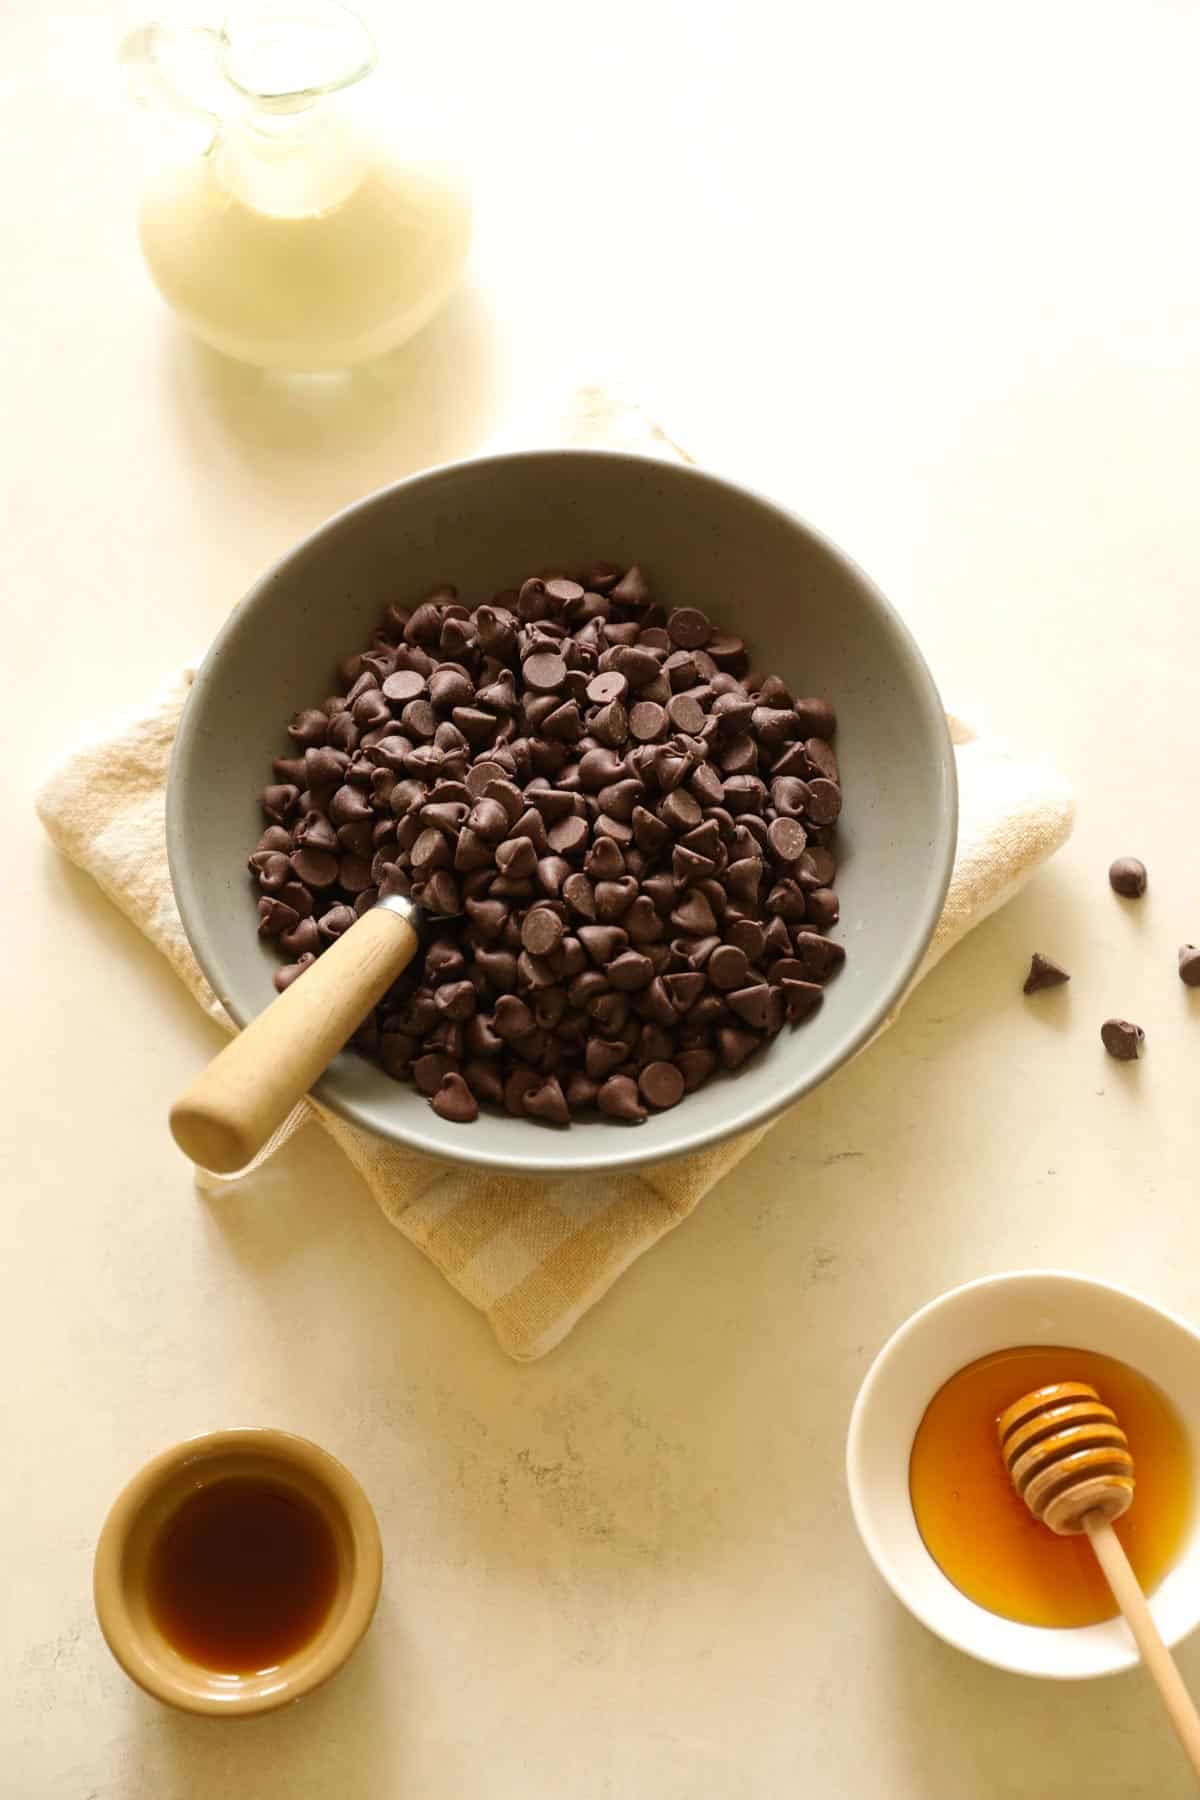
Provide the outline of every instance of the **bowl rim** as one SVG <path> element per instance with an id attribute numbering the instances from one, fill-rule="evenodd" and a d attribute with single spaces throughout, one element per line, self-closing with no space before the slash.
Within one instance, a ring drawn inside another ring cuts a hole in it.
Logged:
<path id="1" fill-rule="evenodd" d="M 1029 1267 L 977 1277 L 946 1290 L 921 1305 L 894 1329 L 874 1356 L 856 1394 L 847 1428 L 844 1467 L 852 1516 L 861 1541 L 873 1565 L 895 1598 L 933 1635 L 956 1650 L 988 1666 L 1032 1679 L 1079 1681 L 1101 1679 L 1137 1667 L 1140 1658 L 1132 1642 L 1116 1646 L 1104 1667 L 1048 1670 L 967 1641 L 947 1627 L 934 1607 L 927 1605 L 897 1571 L 875 1528 L 874 1515 L 865 1500 L 866 1478 L 862 1468 L 867 1414 L 885 1365 L 939 1313 L 975 1292 L 1037 1282 L 1057 1283 L 1082 1291 L 1101 1291 L 1150 1314 L 1200 1347 L 1200 1331 L 1171 1309 L 1123 1285 L 1077 1271 L 1048 1267 Z M 1182 1642 L 1200 1628 L 1200 1600 L 1190 1622 L 1162 1634 L 1169 1649 Z M 1097 1626 L 1058 1628 L 1021 1626 L 1031 1633 L 1048 1632 L 1064 1640 L 1079 1631 L 1096 1632 Z M 1000 1619 L 995 1615 L 964 1596 L 982 1614 Z M 1200 1514 L 1188 1539 L 1200 1534 Z M 1156 1382 L 1155 1374 L 1145 1369 L 1145 1378 Z"/>
<path id="2" fill-rule="evenodd" d="M 870 1040 L 911 981 L 941 916 L 954 865 L 959 810 L 956 762 L 945 710 L 930 669 L 908 626 L 872 579 L 835 542 L 790 508 L 749 486 L 694 465 L 623 450 L 572 446 L 502 451 L 443 463 L 383 485 L 340 509 L 293 544 L 253 583 L 219 628 L 192 680 L 171 753 L 165 807 L 166 846 L 171 884 L 187 940 L 219 1002 L 240 1029 L 252 1014 L 231 995 L 215 938 L 205 928 L 199 884 L 185 851 L 183 769 L 190 759 L 206 696 L 215 683 L 223 652 L 236 637 L 251 609 L 292 564 L 398 491 L 435 487 L 460 472 L 549 459 L 625 465 L 692 479 L 754 503 L 807 537 L 856 583 L 888 624 L 897 656 L 937 728 L 937 777 L 943 798 L 939 837 L 929 851 L 931 880 L 905 952 L 856 1027 L 768 1100 L 736 1107 L 725 1121 L 706 1125 L 703 1107 L 669 1148 L 637 1149 L 637 1132 L 614 1134 L 612 1150 L 575 1151 L 550 1133 L 544 1150 L 533 1143 L 527 1151 L 484 1151 L 467 1142 L 448 1150 L 398 1121 L 386 1128 L 364 1121 L 353 1101 L 331 1091 L 325 1074 L 310 1093 L 323 1106 L 376 1137 L 473 1168 L 541 1174 L 616 1172 L 688 1155 L 766 1123 L 818 1086 Z"/>
<path id="3" fill-rule="evenodd" d="M 129 1477 L 109 1507 L 93 1554 L 93 1606 L 103 1638 L 122 1671 L 148 1695 L 177 1710 L 200 1715 L 234 1718 L 256 1716 L 292 1704 L 332 1678 L 353 1654 L 373 1621 L 382 1586 L 383 1552 L 378 1520 L 364 1489 L 345 1464 L 318 1443 L 281 1427 L 244 1425 L 195 1434 L 161 1450 Z M 310 1666 L 264 1690 L 249 1682 L 220 1696 L 187 1687 L 164 1674 L 144 1655 L 141 1638 L 131 1616 L 125 1568 L 126 1549 L 146 1508 L 178 1474 L 194 1465 L 198 1470 L 219 1471 L 224 1463 L 254 1452 L 283 1469 L 301 1472 L 322 1488 L 339 1511 L 354 1546 L 355 1564 L 346 1589 L 347 1602 L 334 1627 L 319 1627 Z"/>

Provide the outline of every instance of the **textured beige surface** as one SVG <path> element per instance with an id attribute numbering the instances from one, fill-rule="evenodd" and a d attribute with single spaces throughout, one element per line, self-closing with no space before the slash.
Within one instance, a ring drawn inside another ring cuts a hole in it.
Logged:
<path id="1" fill-rule="evenodd" d="M 766 1125 L 700 1152 L 630 1173 L 546 1178 L 507 1176 L 463 1169 L 373 1137 L 315 1102 L 304 1102 L 236 1185 L 242 1189 L 308 1118 L 316 1116 L 360 1172 L 387 1218 L 429 1257 L 459 1292 L 488 1317 L 502 1347 L 518 1360 L 532 1360 L 553 1348 L 635 1259 L 686 1218 L 709 1190 L 761 1141 Z M 134 720 L 70 755 L 39 794 L 38 811 L 52 838 L 159 947 L 211 1017 L 229 1023 L 190 953 L 171 893 L 162 816 L 169 756 L 190 679 L 186 674 Z M 1067 838 L 1074 810 L 1067 784 L 1045 764 L 1019 758 L 954 720 L 960 811 L 959 850 L 945 906 L 914 986 L 969 929 L 1006 901 Z M 674 444 L 638 409 L 590 388 L 569 402 L 560 427 L 548 426 L 550 440 L 629 447 L 675 455 Z M 216 1187 L 221 1177 L 202 1175 L 201 1186 Z"/>
<path id="2" fill-rule="evenodd" d="M 614 0 L 602 11 L 540 1 L 387 10 L 405 65 L 479 159 L 483 213 L 475 283 L 411 354 L 356 382 L 285 391 L 191 353 L 164 319 L 132 249 L 110 46 L 137 9 L 102 0 L 83 8 L 0 7 L 7 137 L 0 600 L 4 618 L 1 1169 L 3 1416 L 0 1792 L 17 1800 L 1037 1800 L 1189 1800 L 1194 1785 L 1136 1674 L 1076 1689 L 1020 1680 L 969 1662 L 913 1624 L 873 1575 L 849 1521 L 841 1465 L 848 1408 L 874 1350 L 906 1313 L 955 1281 L 1028 1263 L 1083 1268 L 1200 1319 L 1200 1003 L 1174 976 L 1177 943 L 1200 940 L 1200 836 L 1195 829 L 1200 310 L 1195 83 L 1200 12 L 1179 0 L 973 8 L 940 0 L 710 9 Z M 45 841 L 32 798 L 70 743 L 101 732 L 194 655 L 269 561 L 342 503 L 427 461 L 463 453 L 595 372 L 616 372 L 704 463 L 780 496 L 845 544 L 902 610 L 962 715 L 1064 771 L 1080 801 L 1074 836 L 1050 865 L 923 982 L 886 1038 L 781 1123 L 549 1358 L 518 1366 L 380 1211 L 324 1133 L 305 1130 L 247 1195 L 200 1200 L 162 1125 L 170 1098 L 221 1040 L 156 950 Z M 381 1517 L 386 1563 L 380 1615 L 340 1678 L 295 1711 L 235 1729 L 173 1718 L 132 1690 L 105 1652 L 90 1611 L 90 1557 L 106 1508 L 134 1466 L 181 1435 L 241 1420 L 289 1426 L 326 1444 L 358 1474 Z M 1145 1025 L 1146 1059 L 1123 1068 L 1103 1056 L 1097 1026 L 1111 1012 Z M 1142 855 L 1152 884 L 1140 908 L 1113 899 L 1103 873 L 1114 854 Z M 1025 1001 L 1019 986 L 1034 947 L 1073 971 L 1069 987 Z M 1179 1661 L 1200 1692 L 1200 1640 Z"/>

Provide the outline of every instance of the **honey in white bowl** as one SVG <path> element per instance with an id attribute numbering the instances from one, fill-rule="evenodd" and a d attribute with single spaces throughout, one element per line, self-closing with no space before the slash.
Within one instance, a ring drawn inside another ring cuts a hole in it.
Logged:
<path id="1" fill-rule="evenodd" d="M 1135 1470 L 1134 1503 L 1114 1527 L 1145 1592 L 1151 1593 L 1179 1558 L 1187 1536 L 1194 1500 L 1192 1456 L 1185 1426 L 1163 1392 L 1131 1366 L 1096 1352 L 1040 1345 L 993 1352 L 961 1369 L 935 1393 L 918 1427 L 910 1458 L 909 1485 L 914 1514 L 925 1547 L 946 1576 L 973 1602 L 1002 1617 L 1029 1625 L 1064 1628 L 1092 1625 L 1117 1616 L 1115 1603 L 1085 1536 L 1059 1537 L 1034 1518 L 1015 1490 L 998 1448 L 998 1415 L 1018 1397 L 1056 1381 L 1089 1382 L 1115 1413 L 1127 1436 Z"/>

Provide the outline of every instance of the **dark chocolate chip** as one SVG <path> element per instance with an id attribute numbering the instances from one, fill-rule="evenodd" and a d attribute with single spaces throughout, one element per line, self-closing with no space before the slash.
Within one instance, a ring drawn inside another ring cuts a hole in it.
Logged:
<path id="1" fill-rule="evenodd" d="M 631 1122 L 642 1122 L 648 1116 L 646 1109 L 640 1102 L 637 1084 L 629 1076 L 611 1075 L 598 1090 L 596 1103 L 605 1114 L 615 1119 Z"/>
<path id="2" fill-rule="evenodd" d="M 1147 872 L 1144 864 L 1136 858 L 1124 857 L 1116 860 L 1111 864 L 1109 871 L 1109 882 L 1114 892 L 1123 897 L 1132 898 L 1139 898 L 1145 893 L 1147 885 Z"/>
<path id="3" fill-rule="evenodd" d="M 783 863 L 795 863 L 807 847 L 807 837 L 803 828 L 794 817 L 777 817 L 768 828 L 768 844 L 774 855 Z"/>
<path id="4" fill-rule="evenodd" d="M 1101 1036 L 1104 1047 L 1110 1056 L 1121 1061 L 1137 1060 L 1144 1052 L 1145 1034 L 1140 1026 L 1122 1019 L 1110 1018 L 1101 1026 Z"/>
<path id="5" fill-rule="evenodd" d="M 1187 944 L 1180 947 L 1178 954 L 1178 972 L 1180 980 L 1189 987 L 1200 987 L 1200 949 L 1193 945 Z"/>
<path id="6" fill-rule="evenodd" d="M 805 698 L 794 701 L 794 709 L 798 720 L 800 735 L 805 738 L 815 737 L 827 740 L 832 739 L 836 731 L 836 718 L 834 710 L 826 700 L 818 698 Z"/>
<path id="7" fill-rule="evenodd" d="M 638 1086 L 642 1096 L 649 1105 L 661 1110 L 673 1107 L 682 1099 L 685 1091 L 685 1080 L 682 1071 L 672 1061 L 657 1060 L 649 1063 L 642 1069 L 638 1079 Z"/>
<path id="8" fill-rule="evenodd" d="M 767 982 L 761 981 L 725 994 L 725 1002 L 737 1016 L 757 1031 L 768 1030 L 771 1014 L 771 987 Z"/>
<path id="9" fill-rule="evenodd" d="M 455 1123 L 471 1123 L 478 1117 L 479 1109 L 475 1096 L 461 1075 L 452 1071 L 445 1074 L 432 1097 L 431 1103 L 433 1108 L 442 1118 Z"/>
<path id="10" fill-rule="evenodd" d="M 1057 987 L 1071 980 L 1069 974 L 1056 963 L 1038 953 L 1033 953 L 1030 966 L 1022 991 L 1028 995 L 1044 989 Z"/>
<path id="11" fill-rule="evenodd" d="M 838 898 L 834 890 L 826 888 L 813 889 L 807 896 L 806 907 L 806 917 L 815 925 L 822 929 L 828 929 L 838 922 L 840 911 Z"/>
<path id="12" fill-rule="evenodd" d="M 543 906 L 527 912 L 521 928 L 521 940 L 524 947 L 531 955 L 543 957 L 551 955 L 558 947 L 564 935 L 564 924 L 558 914 Z"/>
<path id="13" fill-rule="evenodd" d="M 706 964 L 708 978 L 714 986 L 722 990 L 737 989 L 744 984 L 749 974 L 749 963 L 744 951 L 731 944 L 723 944 L 713 951 Z"/>
<path id="14" fill-rule="evenodd" d="M 282 966 L 274 972 L 274 985 L 279 993 L 284 992 L 316 959 L 314 953 L 308 952 L 301 955 L 297 961 Z"/>

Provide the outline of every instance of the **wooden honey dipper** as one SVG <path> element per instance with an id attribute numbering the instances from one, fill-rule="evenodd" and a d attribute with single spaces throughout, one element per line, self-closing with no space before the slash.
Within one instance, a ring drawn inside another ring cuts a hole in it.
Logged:
<path id="1" fill-rule="evenodd" d="M 1020 1398 L 1002 1412 L 997 1422 L 1001 1453 L 1014 1485 L 1034 1516 L 1058 1535 L 1086 1534 L 1103 1573 L 1134 1638 L 1144 1664 L 1156 1684 L 1173 1725 L 1196 1774 L 1200 1777 L 1200 1717 L 1152 1617 L 1147 1602 L 1112 1524 L 1128 1510 L 1134 1499 L 1134 1466 L 1126 1438 L 1113 1413 L 1091 1385 L 1070 1381 L 1046 1385 Z"/>

